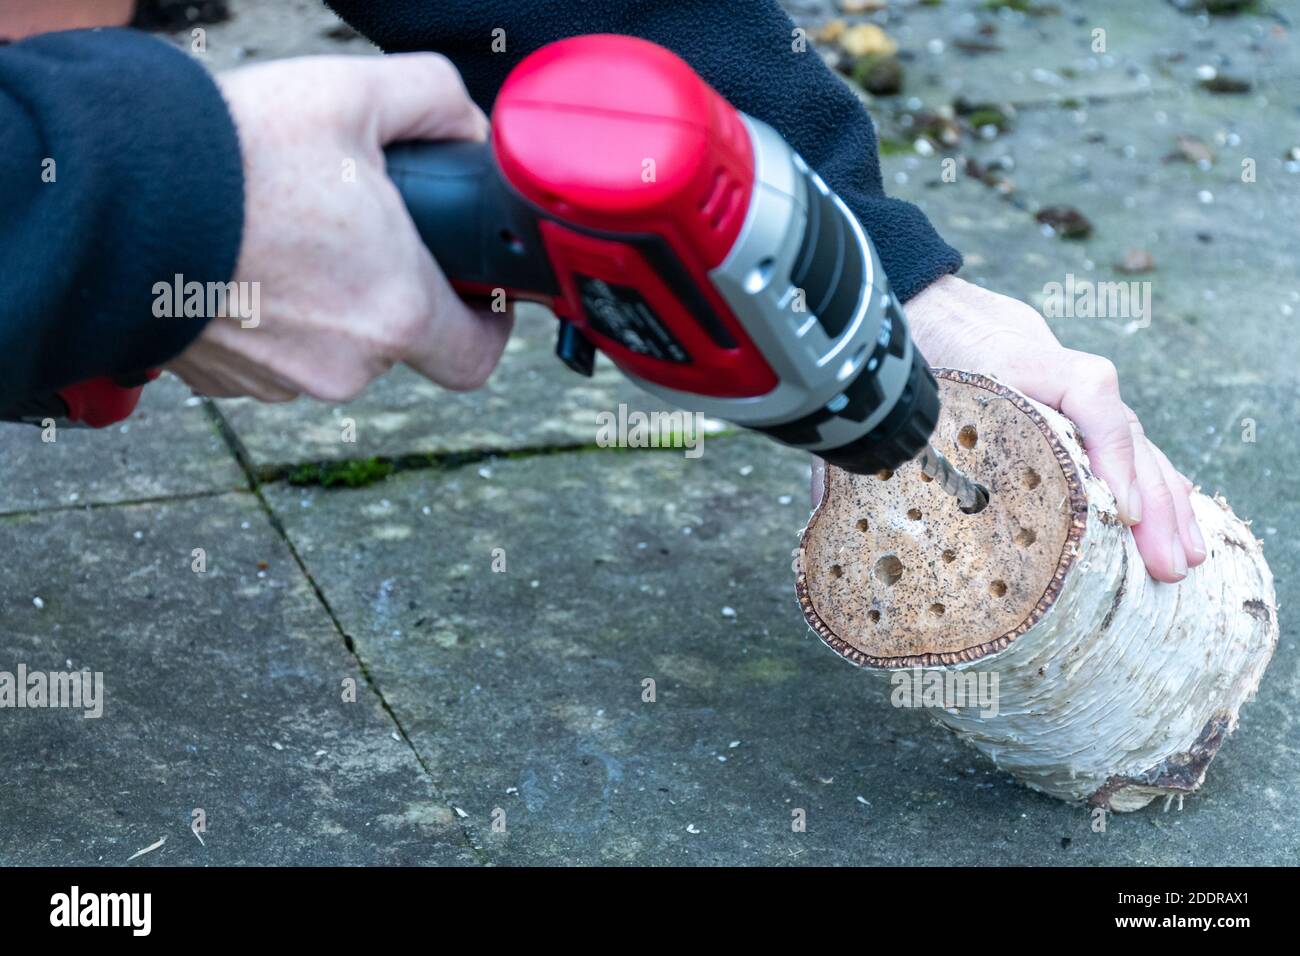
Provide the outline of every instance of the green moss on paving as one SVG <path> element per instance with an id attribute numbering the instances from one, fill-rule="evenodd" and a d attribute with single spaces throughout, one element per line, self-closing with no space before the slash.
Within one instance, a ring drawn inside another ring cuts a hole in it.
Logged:
<path id="1" fill-rule="evenodd" d="M 1060 9 L 1049 4 L 1038 3 L 1033 0 L 985 0 L 984 8 L 995 11 L 1005 9 L 1019 12 L 1034 16 L 1038 16 L 1058 13 Z"/>
<path id="2" fill-rule="evenodd" d="M 393 457 L 376 457 L 339 461 L 323 461 L 271 466 L 260 469 L 257 479 L 262 482 L 284 481 L 293 486 L 308 486 L 361 488 L 384 480 L 394 473 L 415 470 L 434 470 L 449 471 L 498 459 L 509 461 L 560 455 L 596 453 L 624 453 L 642 451 L 685 451 L 688 438 L 699 448 L 706 437 L 711 441 L 732 437 L 738 433 L 737 429 L 723 428 L 715 432 L 699 433 L 673 432 L 666 436 L 652 435 L 646 447 L 604 446 L 594 443 L 507 450 L 490 450 L 443 453 L 417 453 Z"/>
<path id="3" fill-rule="evenodd" d="M 311 463 L 297 466 L 290 471 L 286 479 L 293 485 L 317 485 L 325 487 L 344 486 L 351 488 L 363 487 L 385 479 L 396 469 L 392 460 L 375 458 L 338 462 Z"/>
<path id="4" fill-rule="evenodd" d="M 798 670 L 794 663 L 787 658 L 766 657 L 748 661 L 739 668 L 740 679 L 752 682 L 765 683 L 786 681 L 796 676 Z"/>
<path id="5" fill-rule="evenodd" d="M 968 119 L 971 126 L 977 129 L 987 126 L 992 126 L 1003 132 L 1008 126 L 1008 119 L 1002 111 L 994 108 L 980 108 L 969 114 Z"/>

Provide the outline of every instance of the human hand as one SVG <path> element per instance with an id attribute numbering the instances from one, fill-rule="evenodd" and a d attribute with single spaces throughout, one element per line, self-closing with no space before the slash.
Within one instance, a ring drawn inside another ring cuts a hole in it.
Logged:
<path id="1" fill-rule="evenodd" d="M 1176 582 L 1207 558 L 1206 545 L 1192 513 L 1189 494 L 1193 486 L 1145 436 L 1135 413 L 1122 401 L 1115 366 L 1106 358 L 1062 347 L 1038 311 L 1020 301 L 988 291 L 951 275 L 934 282 L 906 304 L 907 320 L 914 340 L 930 364 L 988 374 L 1070 417 L 1081 430 L 1091 466 L 1113 491 L 1121 520 L 1130 525 L 1149 573 L 1159 581 Z M 821 494 L 820 459 L 813 476 L 814 506 Z"/>
<path id="2" fill-rule="evenodd" d="M 233 316 L 213 317 L 199 338 L 168 366 L 197 391 L 212 396 L 247 395 L 265 401 L 288 401 L 303 393 L 325 401 L 346 402 L 399 361 L 450 389 L 471 389 L 483 384 L 499 359 L 512 327 L 512 314 L 470 309 L 459 299 L 421 241 L 397 191 L 385 173 L 383 146 L 404 139 L 485 139 L 488 120 L 471 101 L 455 68 L 442 56 L 420 53 L 374 57 L 309 57 L 272 62 L 222 74 L 218 80 L 238 130 L 245 175 L 245 224 L 235 281 L 259 283 L 260 311 L 255 325 Z"/>

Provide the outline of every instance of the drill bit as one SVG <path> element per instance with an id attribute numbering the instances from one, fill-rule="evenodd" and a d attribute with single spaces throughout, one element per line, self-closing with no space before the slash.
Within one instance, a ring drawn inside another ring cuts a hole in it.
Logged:
<path id="1" fill-rule="evenodd" d="M 920 456 L 920 460 L 922 471 L 936 481 L 945 492 L 956 497 L 962 510 L 968 513 L 975 513 L 982 510 L 988 503 L 988 491 L 982 486 L 977 484 L 954 467 L 931 443 L 927 442 Z"/>

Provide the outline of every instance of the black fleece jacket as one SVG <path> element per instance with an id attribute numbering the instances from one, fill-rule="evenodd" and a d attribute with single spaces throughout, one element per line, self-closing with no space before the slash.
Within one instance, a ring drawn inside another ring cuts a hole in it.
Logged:
<path id="1" fill-rule="evenodd" d="M 202 318 L 155 318 L 153 285 L 181 273 L 187 281 L 228 281 L 234 273 L 243 226 L 243 176 L 237 134 L 219 90 L 201 65 L 161 40 L 127 29 L 55 32 L 0 47 L 0 412 L 20 400 L 100 375 L 128 376 L 178 355 L 203 328 Z"/>
<path id="2" fill-rule="evenodd" d="M 14 401 L 99 375 L 129 375 L 178 355 L 201 330 L 203 319 L 153 317 L 153 285 L 181 273 L 186 281 L 228 281 L 235 268 L 243 225 L 243 183 L 237 135 L 216 85 L 198 64 L 163 42 L 125 29 L 50 34 L 0 48 L 0 412 Z M 454 60 L 475 99 L 488 110 L 507 73 L 524 55 L 557 38 L 606 31 L 644 37 L 676 51 L 733 104 L 780 131 L 854 210 L 874 240 L 891 283 L 905 300 L 962 262 L 914 206 L 884 196 L 873 127 L 864 109 L 810 47 L 799 52 L 792 23 L 774 0 L 328 0 L 343 17 L 387 51 L 438 50 Z M 497 30 L 505 30 L 506 52 L 492 52 Z"/>

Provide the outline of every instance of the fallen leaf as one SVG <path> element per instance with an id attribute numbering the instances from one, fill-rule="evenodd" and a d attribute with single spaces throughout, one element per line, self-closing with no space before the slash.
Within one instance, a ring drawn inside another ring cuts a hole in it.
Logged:
<path id="1" fill-rule="evenodd" d="M 1214 163 L 1215 155 L 1209 146 L 1202 141 L 1189 135 L 1181 134 L 1177 136 L 1177 150 L 1165 158 L 1174 161 L 1182 160 L 1194 163 Z"/>
<path id="2" fill-rule="evenodd" d="M 820 26 L 815 34 L 815 39 L 823 43 L 834 43 L 842 37 L 848 27 L 843 19 L 833 19 Z"/>
<path id="3" fill-rule="evenodd" d="M 846 30 L 839 39 L 840 46 L 849 54 L 856 57 L 872 55 L 891 56 L 897 52 L 897 44 L 879 27 L 872 24 L 860 24 Z"/>
<path id="4" fill-rule="evenodd" d="M 951 41 L 951 45 L 960 52 L 975 55 L 987 53 L 1001 52 L 1005 50 L 1004 46 L 994 41 L 978 38 L 958 38 Z"/>
<path id="5" fill-rule="evenodd" d="M 839 0 L 838 5 L 840 10 L 846 14 L 860 14 L 880 11 L 886 7 L 886 0 Z"/>
<path id="6" fill-rule="evenodd" d="M 1200 80 L 1199 85 L 1204 89 L 1210 92 L 1220 94 L 1244 94 L 1250 92 L 1253 87 L 1252 82 L 1244 78 L 1218 73 L 1212 77 Z"/>
<path id="7" fill-rule="evenodd" d="M 901 92 L 903 84 L 903 68 L 897 57 L 891 56 L 872 55 L 859 58 L 853 66 L 851 75 L 855 83 L 871 94 L 879 96 L 892 96 Z"/>
<path id="8" fill-rule="evenodd" d="M 1078 210 L 1071 206 L 1058 205 L 1041 208 L 1035 217 L 1038 222 L 1048 225 L 1063 239 L 1081 239 L 1089 237 L 1092 232 L 1092 223 Z"/>

